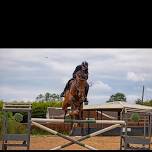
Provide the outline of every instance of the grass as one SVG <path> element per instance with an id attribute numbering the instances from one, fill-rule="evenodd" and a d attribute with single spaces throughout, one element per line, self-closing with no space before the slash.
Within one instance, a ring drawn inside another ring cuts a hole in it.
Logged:
<path id="1" fill-rule="evenodd" d="M 35 136 L 42 135 L 54 135 L 50 133 L 41 129 L 37 128 L 33 128 L 31 132 L 31 135 L 37 135 Z M 69 132 L 65 131 L 57 131 L 65 135 L 69 135 Z"/>

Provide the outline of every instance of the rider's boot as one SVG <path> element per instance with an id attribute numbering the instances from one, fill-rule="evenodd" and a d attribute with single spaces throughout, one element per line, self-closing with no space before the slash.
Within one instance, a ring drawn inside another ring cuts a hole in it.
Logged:
<path id="1" fill-rule="evenodd" d="M 66 90 L 68 90 L 69 86 L 69 84 L 71 80 L 69 80 L 66 85 L 63 92 L 60 94 L 60 97 L 64 97 L 65 95 Z"/>
<path id="2" fill-rule="evenodd" d="M 64 90 L 60 95 L 60 97 L 64 97 Z"/>
<path id="3" fill-rule="evenodd" d="M 86 105 L 88 105 L 88 100 L 89 99 L 85 98 L 84 103 Z"/>

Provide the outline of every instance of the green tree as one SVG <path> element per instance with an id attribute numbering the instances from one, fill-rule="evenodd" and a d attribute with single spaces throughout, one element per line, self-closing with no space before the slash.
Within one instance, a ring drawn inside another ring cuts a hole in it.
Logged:
<path id="1" fill-rule="evenodd" d="M 143 105 L 143 104 L 142 100 L 138 98 L 135 102 L 137 104 Z"/>
<path id="2" fill-rule="evenodd" d="M 44 96 L 41 94 L 40 94 L 36 97 L 36 101 L 44 101 Z"/>
<path id="3" fill-rule="evenodd" d="M 36 101 L 41 101 L 39 102 L 48 101 L 61 101 L 61 97 L 57 94 L 53 93 L 52 94 L 48 92 L 47 92 L 43 95 L 44 94 L 40 94 L 36 97 Z"/>
<path id="4" fill-rule="evenodd" d="M 152 106 L 152 99 L 148 100 L 143 101 L 145 102 L 137 102 L 137 104 L 148 106 Z"/>
<path id="5" fill-rule="evenodd" d="M 45 92 L 45 101 L 50 101 L 51 94 L 47 92 L 46 94 Z"/>
<path id="6" fill-rule="evenodd" d="M 51 97 L 52 101 L 56 101 L 59 100 L 59 95 L 58 95 L 54 93 L 51 95 L 52 99 Z"/>
<path id="7" fill-rule="evenodd" d="M 2 110 L 3 104 L 3 100 L 0 100 L 0 112 Z"/>
<path id="8" fill-rule="evenodd" d="M 107 101 L 105 102 L 109 102 L 120 101 L 125 101 L 126 103 L 126 98 L 125 94 L 121 93 L 120 94 L 119 92 L 115 94 L 110 96 L 110 99 Z"/>
<path id="9" fill-rule="evenodd" d="M 139 113 L 133 113 L 130 118 L 132 121 L 137 122 L 138 122 L 138 126 L 139 124 L 140 117 Z"/>

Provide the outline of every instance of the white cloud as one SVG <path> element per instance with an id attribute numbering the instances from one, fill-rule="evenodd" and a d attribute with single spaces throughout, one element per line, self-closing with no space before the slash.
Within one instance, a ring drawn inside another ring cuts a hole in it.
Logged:
<path id="1" fill-rule="evenodd" d="M 117 50 L 109 51 L 108 53 L 105 51 L 106 52 L 97 56 L 101 57 L 101 59 L 96 60 L 92 60 L 91 65 L 91 72 L 95 73 L 97 72 L 101 74 L 101 75 L 105 74 L 105 75 L 109 74 L 110 75 L 116 75 L 120 77 L 119 74 L 126 73 L 126 71 L 133 71 L 137 73 L 144 73 L 146 74 L 148 79 L 152 79 L 152 62 L 151 58 L 152 54 L 152 50 L 148 50 L 144 49 L 142 50 L 130 49 L 132 50 L 124 49 L 125 50 L 120 49 Z M 103 59 L 102 56 L 104 56 L 107 53 L 107 55 L 112 57 L 108 58 Z"/>
<path id="2" fill-rule="evenodd" d="M 139 74 L 132 72 L 128 72 L 127 74 L 127 78 L 128 80 L 137 81 L 135 82 L 140 81 L 144 81 L 146 77 L 146 74 L 140 73 Z"/>
<path id="3" fill-rule="evenodd" d="M 56 72 L 64 74 L 62 73 L 66 74 L 67 73 L 71 73 L 71 76 L 73 71 L 74 71 L 75 65 L 76 64 L 63 62 L 57 61 L 52 61 L 46 64 L 48 65 L 48 66 Z"/>
<path id="4" fill-rule="evenodd" d="M 93 95 L 95 96 L 91 95 L 88 95 L 88 100 L 90 105 L 97 104 L 99 104 L 106 103 L 106 102 L 109 98 L 111 96 L 106 95 L 108 96 L 102 95 Z"/>
<path id="5" fill-rule="evenodd" d="M 138 95 L 130 94 L 128 95 L 126 95 L 127 101 L 127 103 L 135 103 L 135 99 L 136 100 L 140 97 Z"/>
<path id="6" fill-rule="evenodd" d="M 19 87 L 16 86 L 6 85 L 4 86 L 0 86 L 0 99 L 3 99 L 7 101 L 7 100 L 9 101 L 18 100 L 22 101 L 20 100 L 30 100 L 34 101 L 36 97 L 40 94 L 44 94 L 44 93 L 52 91 L 50 92 L 55 93 L 60 93 L 60 91 L 56 89 L 55 91 L 55 89 L 43 88 L 42 89 L 38 88 L 34 87 L 36 88 L 28 88 L 30 87 L 26 88 L 28 87 L 25 88 L 20 86 L 21 87 L 17 86 Z"/>
<path id="7" fill-rule="evenodd" d="M 96 81 L 94 82 L 93 83 L 93 84 L 91 88 L 91 90 L 93 90 L 95 92 L 108 92 L 112 90 L 112 89 L 108 84 L 104 83 L 101 81 Z"/>
<path id="8" fill-rule="evenodd" d="M 8 49 L 4 50 L 4 49 L 0 51 L 0 63 L 4 65 L 0 67 L 1 68 L 5 67 L 6 68 L 10 68 L 12 63 L 12 67 L 19 69 L 26 68 L 29 69 L 32 67 L 27 67 L 25 68 L 25 65 L 20 65 L 20 62 L 24 62 L 28 63 L 33 62 L 39 64 L 37 63 L 44 65 L 48 68 L 52 68 L 58 72 L 64 73 L 65 71 L 70 72 L 77 64 L 81 64 L 82 60 L 86 60 L 89 62 L 89 66 L 90 72 L 94 72 L 94 73 L 98 72 L 105 74 L 110 74 L 118 72 L 132 71 L 139 72 L 145 71 L 147 73 L 152 73 L 152 68 L 151 59 L 152 51 L 151 51 L 147 49 L 138 49 L 140 50 L 134 49 L 14 49 L 10 50 Z M 49 57 L 47 58 L 44 57 Z"/>
<path id="9" fill-rule="evenodd" d="M 39 92 L 42 93 L 48 90 L 52 90 L 57 92 L 62 91 L 66 82 L 71 78 L 76 65 L 81 64 L 82 60 L 87 60 L 89 63 L 89 80 L 95 83 L 90 87 L 89 94 L 92 97 L 91 100 L 94 98 L 99 102 L 103 99 L 107 100 L 106 94 L 109 98 L 112 93 L 112 88 L 115 88 L 115 90 L 119 90 L 127 83 L 131 84 L 133 82 L 126 81 L 126 79 L 137 82 L 142 81 L 149 83 L 148 84 L 150 89 L 152 86 L 151 82 L 146 80 L 152 80 L 152 62 L 151 58 L 152 54 L 152 49 L 0 49 L 0 76 L 1 74 L 0 86 L 6 86 L 0 93 L 0 97 L 15 98 L 34 98 Z M 130 92 L 132 88 L 123 87 L 123 91 Z M 152 90 L 147 88 L 147 95 Z M 15 84 L 16 82 L 15 88 L 10 84 Z M 17 88 L 18 85 L 22 86 L 22 88 Z M 134 94 L 138 94 L 137 90 Z M 118 81 L 117 85 L 114 83 Z M 121 86 L 119 83 L 121 80 Z M 130 98 L 134 98 L 131 95 Z"/>
<path id="10" fill-rule="evenodd" d="M 152 92 L 152 88 L 148 88 L 146 89 L 148 92 Z"/>
<path id="11" fill-rule="evenodd" d="M 68 77 L 64 76 L 61 78 L 61 82 L 65 85 L 71 78 L 72 77 Z"/>
<path id="12" fill-rule="evenodd" d="M 23 100 L 23 98 L 26 99 L 30 100 L 33 99 L 34 95 L 36 95 L 36 92 L 40 92 L 37 90 L 30 89 L 26 90 L 22 88 L 22 89 L 17 87 L 9 86 L 1 86 L 0 89 L 0 93 L 1 91 L 0 96 L 1 96 L 6 100 L 7 100 L 9 95 L 9 100 Z"/>
<path id="13" fill-rule="evenodd" d="M 112 92 L 112 88 L 107 84 L 106 84 L 101 81 L 95 81 L 90 88 L 88 94 L 88 100 L 91 102 L 89 102 L 90 104 L 105 103 L 109 98 Z"/>

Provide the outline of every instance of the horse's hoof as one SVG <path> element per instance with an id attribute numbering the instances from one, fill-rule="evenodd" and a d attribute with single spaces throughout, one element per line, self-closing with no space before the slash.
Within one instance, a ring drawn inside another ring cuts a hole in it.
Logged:
<path id="1" fill-rule="evenodd" d="M 78 115 L 79 114 L 79 110 L 75 110 L 73 113 L 74 115 Z"/>
<path id="2" fill-rule="evenodd" d="M 73 115 L 71 111 L 69 114 L 69 116 L 72 116 Z"/>
<path id="3" fill-rule="evenodd" d="M 73 127 L 78 127 L 78 125 L 79 124 L 75 123 L 74 122 Z"/>

